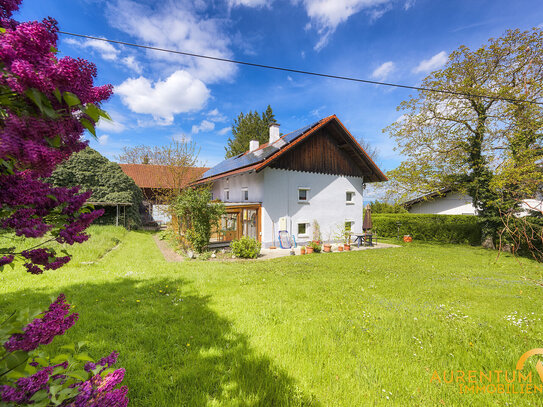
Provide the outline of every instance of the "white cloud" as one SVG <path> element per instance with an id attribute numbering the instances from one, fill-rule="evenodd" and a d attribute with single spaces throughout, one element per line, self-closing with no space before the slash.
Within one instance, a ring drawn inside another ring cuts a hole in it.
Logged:
<path id="1" fill-rule="evenodd" d="M 122 63 L 129 68 L 140 75 L 142 72 L 142 68 L 138 61 L 136 60 L 134 56 L 128 56 L 121 59 Z"/>
<path id="2" fill-rule="evenodd" d="M 447 63 L 448 56 L 445 51 L 441 51 L 441 52 L 433 56 L 429 59 L 421 61 L 413 70 L 414 73 L 428 73 L 432 71 L 440 68 Z"/>
<path id="3" fill-rule="evenodd" d="M 142 69 L 140 65 L 137 61 L 134 56 L 129 56 L 119 59 L 121 52 L 120 50 L 110 43 L 104 41 L 92 39 L 79 40 L 72 38 L 64 40 L 69 44 L 82 48 L 89 48 L 99 53 L 99 54 L 104 60 L 120 62 L 127 67 L 137 73 L 141 73 Z"/>
<path id="4" fill-rule="evenodd" d="M 218 134 L 222 136 L 222 135 L 226 135 L 225 134 L 232 129 L 229 127 L 226 127 L 222 128 L 222 129 L 218 131 Z"/>
<path id="5" fill-rule="evenodd" d="M 183 143 L 187 143 L 191 141 L 192 141 L 192 137 L 189 135 L 182 133 L 176 133 L 178 134 L 174 134 L 172 137 L 173 140 L 176 141 Z"/>
<path id="6" fill-rule="evenodd" d="M 274 0 L 228 0 L 228 5 L 231 7 L 241 6 L 250 7 L 262 7 L 266 6 L 269 7 L 273 1 Z"/>
<path id="7" fill-rule="evenodd" d="M 330 37 L 335 31 L 338 25 L 344 22 L 351 16 L 363 10 L 371 11 L 377 14 L 387 3 L 391 3 L 395 0 L 301 0 L 304 6 L 307 14 L 311 21 L 311 26 L 315 27 L 320 36 L 320 38 L 314 48 L 318 51 L 324 47 L 328 42 Z M 298 4 L 300 0 L 290 0 Z"/>
<path id="8" fill-rule="evenodd" d="M 209 97 L 210 92 L 204 83 L 198 79 L 194 78 L 191 74 L 182 70 L 175 72 L 165 80 L 160 80 L 154 83 L 150 80 L 142 76 L 136 79 L 132 78 L 126 80 L 120 85 L 115 87 L 115 92 L 120 96 L 123 103 L 131 110 L 136 113 L 151 114 L 155 120 L 167 125 L 172 123 L 175 114 L 201 110 L 204 106 Z"/>
<path id="9" fill-rule="evenodd" d="M 109 135 L 105 134 L 99 136 L 97 141 L 98 141 L 99 144 L 103 146 L 107 144 L 109 140 Z"/>
<path id="10" fill-rule="evenodd" d="M 389 61 L 382 64 L 374 70 L 371 76 L 375 79 L 382 81 L 386 79 L 396 68 L 396 67 L 393 61 Z"/>
<path id="11" fill-rule="evenodd" d="M 214 122 L 223 122 L 227 120 L 227 117 L 221 113 L 220 114 L 219 110 L 216 108 L 207 113 L 207 115 L 208 119 Z"/>
<path id="12" fill-rule="evenodd" d="M 198 126 L 194 125 L 192 127 L 192 132 L 193 134 L 197 134 L 200 132 L 208 132 L 214 130 L 215 126 L 215 123 L 207 120 L 203 120 Z"/>
<path id="13" fill-rule="evenodd" d="M 158 2 L 152 7 L 130 0 L 118 0 L 108 5 L 108 18 L 113 26 L 133 36 L 143 43 L 158 47 L 224 58 L 232 58 L 233 54 L 229 47 L 231 43 L 230 37 L 224 30 L 225 20 L 199 15 L 203 6 L 193 5 L 187 1 L 176 1 Z M 166 69 L 169 73 L 174 69 L 184 69 L 194 77 L 207 83 L 211 83 L 232 78 L 237 69 L 233 64 L 155 51 L 148 51 L 148 57 L 156 61 L 166 62 Z"/>
<path id="14" fill-rule="evenodd" d="M 116 133 L 120 133 L 127 129 L 125 125 L 124 126 L 125 117 L 115 111 L 108 111 L 109 116 L 113 119 L 111 121 L 103 118 L 100 119 L 96 128 L 102 131 Z"/>

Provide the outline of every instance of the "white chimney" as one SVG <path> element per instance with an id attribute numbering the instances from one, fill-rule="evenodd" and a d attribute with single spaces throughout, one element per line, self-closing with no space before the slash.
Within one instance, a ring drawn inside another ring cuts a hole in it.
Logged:
<path id="1" fill-rule="evenodd" d="M 271 144 L 280 139 L 280 135 L 279 127 L 280 125 L 276 123 L 272 123 L 269 127 L 269 144 Z"/>
<path id="2" fill-rule="evenodd" d="M 251 140 L 249 144 L 249 151 L 252 152 L 258 149 L 259 147 L 259 141 L 255 140 Z"/>

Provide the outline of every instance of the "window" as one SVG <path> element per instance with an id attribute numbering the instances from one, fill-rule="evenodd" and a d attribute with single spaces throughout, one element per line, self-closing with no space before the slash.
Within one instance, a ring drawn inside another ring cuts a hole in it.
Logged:
<path id="1" fill-rule="evenodd" d="M 249 200 L 248 189 L 249 188 L 242 188 L 241 193 L 242 191 L 242 200 L 247 201 Z"/>
<path id="2" fill-rule="evenodd" d="M 227 201 L 230 199 L 229 193 L 229 189 L 225 189 L 224 192 L 224 200 Z"/>
<path id="3" fill-rule="evenodd" d="M 297 235 L 300 236 L 307 236 L 307 223 L 298 223 L 297 226 Z"/>
<path id="4" fill-rule="evenodd" d="M 308 203 L 309 199 L 309 193 L 310 189 L 306 187 L 299 187 L 298 190 L 298 202 L 301 203 Z"/>
<path id="5" fill-rule="evenodd" d="M 210 193 L 211 197 L 211 201 L 213 201 L 214 197 L 213 192 Z"/>
<path id="6" fill-rule="evenodd" d="M 345 231 L 350 232 L 352 231 L 352 226 L 353 228 L 354 221 L 345 221 Z"/>
<path id="7" fill-rule="evenodd" d="M 355 192 L 351 191 L 347 191 L 346 194 L 346 203 L 349 204 L 354 204 L 355 202 L 354 203 Z"/>

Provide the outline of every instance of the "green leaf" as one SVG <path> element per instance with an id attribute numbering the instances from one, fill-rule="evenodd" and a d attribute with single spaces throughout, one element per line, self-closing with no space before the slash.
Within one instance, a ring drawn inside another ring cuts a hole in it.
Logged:
<path id="1" fill-rule="evenodd" d="M 83 353 L 81 354 L 75 355 L 75 359 L 82 361 L 89 361 L 93 362 L 95 360 L 85 353 Z"/>
<path id="2" fill-rule="evenodd" d="M 2 27 L 0 27 L 0 33 L 5 33 L 6 31 L 6 29 Z"/>
<path id="3" fill-rule="evenodd" d="M 92 103 L 88 103 L 85 107 L 84 109 L 84 113 L 88 115 L 94 122 L 98 122 L 99 119 L 101 115 L 100 114 L 100 109 L 93 104 Z"/>
<path id="4" fill-rule="evenodd" d="M 70 92 L 64 92 L 63 97 L 65 102 L 71 107 L 81 104 L 80 99 L 74 94 Z"/>
<path id="5" fill-rule="evenodd" d="M 85 381 L 88 380 L 89 376 L 90 376 L 88 372 L 84 370 L 75 370 L 77 371 L 67 372 L 65 374 L 66 376 L 74 378 L 81 381 Z"/>
<path id="6" fill-rule="evenodd" d="M 75 352 L 75 345 L 72 343 L 69 344 L 61 346 L 62 349 L 67 349 L 73 351 L 71 352 Z"/>
<path id="7" fill-rule="evenodd" d="M 83 126 L 95 137 L 93 138 L 97 138 L 94 125 L 88 120 L 84 118 L 81 118 L 80 121 Z"/>
<path id="8" fill-rule="evenodd" d="M 55 137 L 51 138 L 47 138 L 46 140 L 51 147 L 56 148 L 60 148 L 61 144 L 61 139 L 60 135 L 56 135 Z"/>
<path id="9" fill-rule="evenodd" d="M 24 363 L 28 358 L 28 353 L 23 351 L 17 351 L 11 353 L 5 357 L 4 362 L 5 360 L 5 365 L 8 370 L 11 370 L 17 368 L 22 365 L 24 370 Z"/>
<path id="10" fill-rule="evenodd" d="M 62 102 L 62 97 L 61 93 L 58 88 L 55 88 L 54 92 L 53 90 L 53 95 L 55 96 L 59 103 Z"/>
<path id="11" fill-rule="evenodd" d="M 53 46 L 50 47 L 50 52 L 54 53 L 58 53 L 58 49 L 57 49 Z"/>

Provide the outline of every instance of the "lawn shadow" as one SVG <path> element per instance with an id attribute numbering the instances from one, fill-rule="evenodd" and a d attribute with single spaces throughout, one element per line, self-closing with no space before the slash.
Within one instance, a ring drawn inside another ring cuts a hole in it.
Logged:
<path id="1" fill-rule="evenodd" d="M 61 290 L 80 315 L 77 323 L 65 336 L 56 338 L 51 347 L 58 349 L 62 344 L 84 340 L 89 342 L 89 354 L 97 359 L 116 349 L 121 354 L 117 366 L 126 368 L 125 384 L 129 386 L 130 406 L 193 406 L 216 405 L 243 406 L 319 406 L 315 398 L 302 393 L 293 379 L 264 355 L 258 354 L 251 348 L 247 337 L 235 331 L 231 322 L 217 314 L 210 306 L 210 298 L 193 291 L 185 280 L 177 279 L 163 279 L 141 280 L 127 278 L 102 284 L 86 284 L 66 286 Z M 52 296 L 56 296 L 59 292 L 36 292 L 29 289 L 4 295 L 0 308 L 0 317 L 15 308 L 34 307 L 46 308 Z"/>

